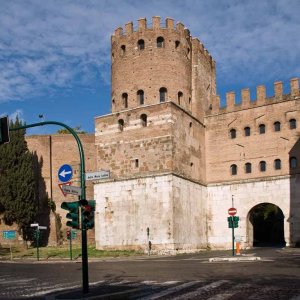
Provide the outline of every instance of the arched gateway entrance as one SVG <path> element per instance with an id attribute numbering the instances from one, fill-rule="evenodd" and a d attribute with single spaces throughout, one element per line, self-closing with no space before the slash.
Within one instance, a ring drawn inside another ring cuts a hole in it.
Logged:
<path id="1" fill-rule="evenodd" d="M 285 246 L 284 231 L 284 216 L 282 210 L 277 206 L 273 204 L 269 203 L 262 203 L 255 206 L 249 211 L 248 216 L 248 226 L 247 230 L 248 240 L 249 246 L 254 246 L 258 247 L 267 246 Z"/>

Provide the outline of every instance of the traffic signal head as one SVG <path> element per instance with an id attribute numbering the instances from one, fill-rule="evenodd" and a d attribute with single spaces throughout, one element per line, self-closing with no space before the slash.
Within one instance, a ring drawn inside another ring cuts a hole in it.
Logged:
<path id="1" fill-rule="evenodd" d="M 0 120 L 0 145 L 6 143 L 8 143 L 10 139 L 9 136 L 9 121 L 7 116 L 5 117 L 1 117 Z"/>
<path id="2" fill-rule="evenodd" d="M 86 229 L 93 229 L 94 227 L 94 220 L 95 204 L 95 200 L 80 200 L 80 202 L 82 205 L 82 227 Z"/>
<path id="3" fill-rule="evenodd" d="M 78 201 L 74 202 L 64 202 L 61 204 L 61 208 L 69 211 L 69 213 L 67 213 L 66 218 L 71 219 L 71 221 L 67 221 L 66 225 L 72 228 L 74 228 L 78 229 L 79 227 L 79 207 L 80 205 Z"/>

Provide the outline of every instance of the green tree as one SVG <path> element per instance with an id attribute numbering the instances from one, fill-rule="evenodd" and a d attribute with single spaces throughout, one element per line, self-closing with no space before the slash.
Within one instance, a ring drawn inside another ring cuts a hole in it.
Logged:
<path id="1" fill-rule="evenodd" d="M 80 126 L 75 126 L 77 127 L 72 128 L 75 132 L 79 134 L 83 134 L 88 133 L 80 128 L 82 127 Z M 70 132 L 66 129 L 65 128 L 57 130 L 57 133 L 60 134 L 70 134 Z"/>
<path id="2" fill-rule="evenodd" d="M 10 133 L 10 143 L 6 144 L 0 146 L 0 213 L 5 224 L 9 225 L 16 223 L 25 240 L 31 239 L 29 232 L 29 226 L 35 219 L 37 212 L 38 205 L 37 198 L 37 193 L 33 162 L 33 154 L 29 152 L 25 138 L 25 130 L 18 130 Z M 17 118 L 15 122 L 11 121 L 10 124 L 10 128 L 14 128 L 23 125 L 21 121 Z"/>

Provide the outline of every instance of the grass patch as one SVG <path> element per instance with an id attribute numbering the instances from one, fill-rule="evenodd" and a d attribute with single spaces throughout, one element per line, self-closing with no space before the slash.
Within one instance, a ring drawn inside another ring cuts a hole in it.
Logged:
<path id="1" fill-rule="evenodd" d="M 88 254 L 89 258 L 119 257 L 122 257 L 138 255 L 142 255 L 145 253 L 141 252 L 132 250 L 110 250 L 112 251 L 105 250 L 98 250 L 93 246 L 88 246 Z M 70 258 L 70 252 L 68 246 L 61 247 L 39 247 L 39 255 L 40 259 L 66 259 Z M 33 259 L 37 257 L 37 248 L 30 248 L 25 250 L 21 248 L 13 247 L 12 246 L 13 258 L 33 258 Z M 5 248 L 0 248 L 0 259 L 10 259 L 10 251 L 9 247 Z M 81 257 L 81 247 L 75 246 L 72 249 L 72 255 L 73 259 L 77 259 Z"/>

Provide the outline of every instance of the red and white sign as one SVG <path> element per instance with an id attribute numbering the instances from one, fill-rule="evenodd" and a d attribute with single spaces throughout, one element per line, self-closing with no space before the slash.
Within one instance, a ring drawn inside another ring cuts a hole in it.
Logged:
<path id="1" fill-rule="evenodd" d="M 72 182 L 68 182 L 64 183 L 59 183 L 58 185 L 61 191 L 66 198 L 67 194 L 67 193 L 64 192 L 62 188 L 62 186 L 70 186 Z"/>
<path id="2" fill-rule="evenodd" d="M 235 208 L 229 208 L 228 210 L 228 214 L 232 216 L 236 215 L 237 211 L 237 209 Z"/>

